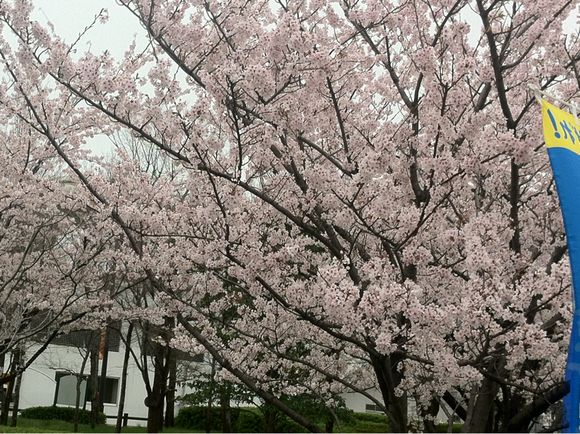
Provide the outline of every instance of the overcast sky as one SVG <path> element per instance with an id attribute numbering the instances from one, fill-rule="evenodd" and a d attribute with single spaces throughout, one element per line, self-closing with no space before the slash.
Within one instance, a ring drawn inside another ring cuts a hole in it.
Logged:
<path id="1" fill-rule="evenodd" d="M 84 29 L 92 22 L 94 17 L 103 7 L 109 11 L 109 21 L 104 24 L 97 24 L 87 33 L 78 47 L 81 52 L 88 49 L 96 53 L 108 50 L 113 56 L 121 58 L 128 47 L 136 36 L 141 41 L 146 42 L 145 34 L 135 17 L 122 7 L 117 4 L 115 0 L 31 0 L 35 7 L 33 15 L 39 22 L 44 23 L 50 21 L 54 26 L 55 32 L 69 42 L 73 42 Z M 101 135 L 93 138 L 85 147 L 100 155 L 106 155 L 111 153 L 113 147 L 110 141 L 106 136 Z"/>
<path id="2" fill-rule="evenodd" d="M 109 11 L 109 21 L 105 24 L 96 25 L 86 36 L 82 46 L 96 52 L 107 49 L 116 56 L 122 56 L 135 35 L 139 35 L 140 39 L 144 40 L 144 32 L 135 18 L 124 8 L 118 5 L 115 0 L 32 0 L 36 8 L 35 15 L 40 22 L 50 21 L 54 26 L 57 34 L 72 42 L 84 28 L 92 22 L 93 18 L 103 8 Z"/>

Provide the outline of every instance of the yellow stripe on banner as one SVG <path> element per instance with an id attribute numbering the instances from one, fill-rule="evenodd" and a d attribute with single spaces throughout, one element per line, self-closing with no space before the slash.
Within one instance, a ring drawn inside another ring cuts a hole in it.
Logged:
<path id="1" fill-rule="evenodd" d="M 580 124 L 574 116 L 566 111 L 562 110 L 542 99 L 542 110 L 543 130 L 545 142 L 548 148 L 555 147 L 566 148 L 580 155 Z"/>

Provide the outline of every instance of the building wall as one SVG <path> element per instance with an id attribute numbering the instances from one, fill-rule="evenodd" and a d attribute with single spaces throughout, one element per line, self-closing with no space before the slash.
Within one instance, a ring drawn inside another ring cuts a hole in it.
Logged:
<path id="1" fill-rule="evenodd" d="M 55 399 L 56 387 L 56 372 L 65 372 L 78 373 L 82 362 L 82 357 L 77 348 L 58 345 L 50 345 L 25 372 L 22 377 L 19 408 L 24 409 L 29 407 L 53 405 Z M 124 412 L 133 417 L 147 417 L 147 408 L 144 404 L 146 392 L 141 373 L 131 358 L 127 375 L 127 382 Z M 108 355 L 107 377 L 119 379 L 116 402 L 119 402 L 124 347 L 122 344 L 118 352 L 110 351 Z M 106 404 L 103 405 L 105 414 L 109 416 L 117 416 L 118 404 Z M 132 425 L 145 425 L 146 421 L 128 421 Z M 83 374 L 88 375 L 90 371 L 90 364 L 88 360 Z M 86 403 L 86 408 L 90 410 L 90 402 Z M 109 424 L 115 419 L 108 419 Z M 33 353 L 34 347 L 28 350 Z M 152 372 L 149 376 L 152 380 Z"/>
<path id="2" fill-rule="evenodd" d="M 352 392 L 344 393 L 340 396 L 345 400 L 345 406 L 355 412 L 359 412 L 363 413 L 368 412 L 375 412 L 367 408 L 367 405 L 375 405 L 372 401 L 366 397 L 360 394 Z M 382 401 L 381 394 L 377 389 L 368 391 L 369 394 L 376 398 L 380 401 Z"/>
<path id="3" fill-rule="evenodd" d="M 48 406 L 54 404 L 56 389 L 56 372 L 65 372 L 78 373 L 82 362 L 82 357 L 78 348 L 59 345 L 50 345 L 25 372 L 22 378 L 20 394 L 20 409 L 38 406 Z M 128 413 L 130 417 L 147 417 L 147 408 L 144 404 L 146 391 L 140 371 L 131 357 L 128 368 L 124 413 Z M 116 401 L 118 403 L 119 399 L 124 350 L 124 345 L 120 344 L 119 351 L 109 351 L 108 358 L 107 377 L 119 379 Z M 345 402 L 346 407 L 356 412 L 371 412 L 376 413 L 373 402 L 366 397 L 357 393 L 343 393 L 342 397 Z M 117 417 L 118 404 L 104 404 L 105 415 Z M 191 392 L 188 387 L 180 386 L 177 391 L 178 396 Z M 410 416 L 412 419 L 415 412 L 414 401 L 410 400 L 409 405 Z M 368 391 L 371 395 L 382 401 L 380 393 L 377 389 Z M 129 425 L 146 425 L 146 421 L 135 421 L 129 420 Z M 90 364 L 88 360 L 83 374 L 88 375 L 90 370 Z M 437 418 L 441 422 L 447 419 L 441 411 Z M 36 348 L 28 348 L 28 354 L 32 354 Z M 109 424 L 114 423 L 115 418 L 107 418 Z M 90 402 L 86 402 L 86 408 L 90 410 Z M 179 409 L 179 402 L 176 402 L 176 413 Z M 150 372 L 149 376 L 151 381 L 154 373 Z M 139 348 L 135 343 L 134 349 Z"/>
<path id="4" fill-rule="evenodd" d="M 381 413 L 373 408 L 375 405 L 369 398 L 357 393 L 344 393 L 340 396 L 345 400 L 345 406 L 350 409 L 356 412 L 369 413 Z M 418 420 L 420 419 L 417 414 L 417 407 L 414 399 L 408 399 L 408 414 L 409 420 Z M 444 410 L 441 407 L 435 419 L 436 423 L 446 423 L 448 419 Z M 378 389 L 366 391 L 381 402 L 382 402 L 382 398 Z M 450 409 L 448 413 L 453 413 Z"/>

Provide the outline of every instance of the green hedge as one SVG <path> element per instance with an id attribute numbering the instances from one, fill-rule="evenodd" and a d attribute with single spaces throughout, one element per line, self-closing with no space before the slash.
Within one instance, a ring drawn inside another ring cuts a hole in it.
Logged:
<path id="1" fill-rule="evenodd" d="M 438 433 L 446 433 L 448 429 L 448 424 L 446 423 L 442 423 L 435 425 L 436 431 Z M 462 431 L 463 425 L 462 423 L 453 423 L 452 430 L 453 433 L 459 433 Z"/>
<path id="2" fill-rule="evenodd" d="M 264 432 L 265 428 L 264 420 L 262 415 L 256 411 L 242 408 L 233 407 L 231 410 L 232 430 L 239 433 L 247 433 Z M 206 428 L 206 418 L 208 414 L 207 407 L 195 406 L 181 408 L 175 420 L 176 427 L 199 431 L 204 431 Z M 303 428 L 285 416 L 283 416 L 277 421 L 276 432 L 282 432 L 295 433 L 306 432 Z M 217 407 L 212 407 L 210 429 L 212 431 L 222 431 L 222 423 L 221 408 Z"/>
<path id="3" fill-rule="evenodd" d="M 71 407 L 45 406 L 47 407 L 31 407 L 22 410 L 21 415 L 23 418 L 47 420 L 60 420 L 70 422 L 74 422 L 75 409 Z M 79 409 L 79 424 L 89 424 L 91 411 Z M 106 418 L 103 413 L 99 413 L 97 419 L 97 424 L 103 424 L 106 422 Z"/>
<path id="4" fill-rule="evenodd" d="M 352 415 L 356 420 L 361 421 L 373 423 L 387 423 L 387 418 L 385 414 L 379 413 L 353 413 Z"/>
<path id="5" fill-rule="evenodd" d="M 276 427 L 276 431 L 282 433 L 307 433 L 308 431 L 303 427 L 295 422 L 287 416 L 283 416 L 280 421 L 279 420 Z"/>
<path id="6" fill-rule="evenodd" d="M 264 432 L 264 425 L 263 418 L 258 414 L 250 410 L 242 409 L 239 414 L 239 418 L 237 420 L 234 425 L 234 431 L 240 433 L 249 433 Z"/>
<path id="7" fill-rule="evenodd" d="M 208 416 L 208 411 L 207 407 L 195 406 L 181 408 L 175 420 L 175 425 L 179 427 L 195 430 L 206 430 L 206 419 Z M 209 415 L 211 419 L 210 430 L 215 431 L 222 431 L 222 423 L 221 408 L 212 407 Z M 231 413 L 232 425 L 235 427 L 238 420 L 240 412 L 239 408 L 231 408 Z"/>
<path id="8" fill-rule="evenodd" d="M 362 413 L 352 413 L 348 421 L 340 421 L 342 422 L 340 426 L 334 428 L 339 431 L 358 433 L 364 432 L 368 433 L 389 432 L 388 419 L 384 414 Z"/>
<path id="9" fill-rule="evenodd" d="M 348 417 L 335 427 L 335 431 L 354 432 L 388 432 L 388 420 L 384 414 L 370 414 L 349 412 Z M 265 432 L 265 426 L 264 417 L 257 408 L 241 408 L 233 407 L 231 410 L 232 428 L 234 432 L 242 433 L 259 432 Z M 181 428 L 198 431 L 205 431 L 206 427 L 205 423 L 208 412 L 207 407 L 198 406 L 182 407 L 175 420 L 175 425 Z M 279 414 L 277 418 L 274 432 L 297 433 L 302 433 L 306 430 L 286 416 Z M 210 430 L 216 432 L 222 432 L 222 426 L 221 407 L 211 407 L 211 423 Z M 323 429 L 324 427 L 324 420 L 313 420 Z"/>

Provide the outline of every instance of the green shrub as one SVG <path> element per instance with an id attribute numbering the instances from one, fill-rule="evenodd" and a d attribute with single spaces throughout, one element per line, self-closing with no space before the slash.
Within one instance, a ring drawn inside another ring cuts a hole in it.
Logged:
<path id="1" fill-rule="evenodd" d="M 175 421 L 175 425 L 184 428 L 198 430 L 204 430 L 206 427 L 206 420 L 208 416 L 208 410 L 206 407 L 194 406 L 186 407 L 180 409 Z M 210 430 L 217 430 L 221 429 L 221 416 L 218 409 L 212 407 L 211 412 L 211 423 Z"/>
<path id="2" fill-rule="evenodd" d="M 353 413 L 353 417 L 358 421 L 364 422 L 379 423 L 387 423 L 387 419 L 386 415 L 379 413 Z"/>
<path id="3" fill-rule="evenodd" d="M 363 432 L 375 433 L 376 432 L 389 432 L 388 421 L 387 417 L 383 414 L 363 413 L 352 413 L 347 421 L 341 420 L 340 426 L 335 427 L 337 431 L 358 433 Z"/>
<path id="4" fill-rule="evenodd" d="M 260 432 L 264 431 L 264 424 L 263 417 L 253 411 L 249 410 L 243 410 L 239 412 L 239 417 L 234 425 L 234 431 L 239 433 L 243 433 Z"/>
<path id="5" fill-rule="evenodd" d="M 256 411 L 248 409 L 232 408 L 231 411 L 232 427 L 235 432 L 243 433 L 256 432 L 263 432 L 265 428 L 263 416 Z M 181 408 L 175 420 L 175 425 L 181 428 L 202 431 L 206 429 L 206 419 L 208 415 L 208 407 L 196 406 L 187 407 Z M 282 414 L 276 424 L 275 431 L 280 432 L 297 433 L 306 432 L 303 428 Z M 212 407 L 211 412 L 211 423 L 209 427 L 211 431 L 222 431 L 222 425 L 221 408 L 217 407 Z"/>
<path id="6" fill-rule="evenodd" d="M 438 433 L 446 433 L 448 429 L 448 424 L 446 423 L 440 423 L 435 426 L 437 434 Z M 453 423 L 452 430 L 453 433 L 460 433 L 463 427 L 463 424 L 459 423 Z"/>
<path id="7" fill-rule="evenodd" d="M 190 407 L 185 407 L 180 409 L 175 421 L 175 425 L 179 427 L 195 430 L 206 430 L 206 420 L 209 414 L 210 419 L 210 431 L 222 431 L 222 410 L 218 407 L 211 407 L 211 413 L 208 413 L 208 408 L 200 406 L 192 406 Z M 240 410 L 237 408 L 231 408 L 231 419 L 233 427 L 235 427 L 240 415 Z"/>
<path id="8" fill-rule="evenodd" d="M 380 433 L 389 432 L 388 425 L 369 422 L 364 422 L 359 422 L 354 425 L 349 425 L 347 429 L 343 429 L 346 431 L 356 433 Z"/>
<path id="9" fill-rule="evenodd" d="M 70 422 L 74 422 L 75 409 L 71 407 L 47 406 L 45 407 L 32 407 L 22 410 L 21 415 L 23 418 L 47 420 L 60 420 Z M 79 409 L 79 424 L 89 424 L 91 411 Z M 97 424 L 103 424 L 106 422 L 106 418 L 103 413 L 99 413 L 97 417 Z"/>
<path id="10" fill-rule="evenodd" d="M 276 425 L 276 431 L 282 433 L 304 433 L 309 432 L 305 428 L 298 424 L 288 417 L 285 416 L 280 419 Z"/>

